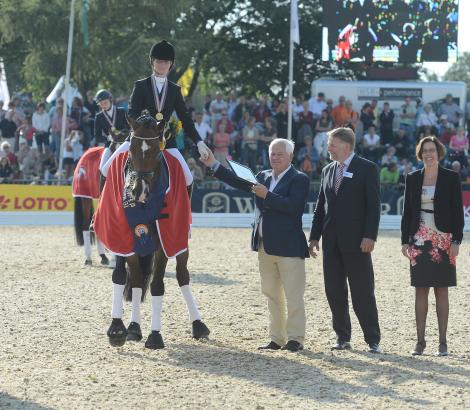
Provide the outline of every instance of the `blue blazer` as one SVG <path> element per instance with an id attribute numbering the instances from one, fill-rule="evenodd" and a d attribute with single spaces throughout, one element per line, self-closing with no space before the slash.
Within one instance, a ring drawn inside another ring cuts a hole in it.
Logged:
<path id="1" fill-rule="evenodd" d="M 309 190 L 309 178 L 292 166 L 279 182 L 273 191 L 268 193 L 265 199 L 255 196 L 256 211 L 252 234 L 251 249 L 258 252 L 259 234 L 259 223 L 262 216 L 263 247 L 266 253 L 271 255 L 287 257 L 298 257 L 302 258 L 309 257 L 308 246 L 302 226 L 302 217 L 306 203 Z M 220 165 L 214 174 L 215 177 L 225 182 L 233 187 L 251 193 L 251 184 L 238 178 L 232 171 Z M 261 171 L 256 176 L 257 181 L 269 189 L 272 176 L 272 170 Z"/>

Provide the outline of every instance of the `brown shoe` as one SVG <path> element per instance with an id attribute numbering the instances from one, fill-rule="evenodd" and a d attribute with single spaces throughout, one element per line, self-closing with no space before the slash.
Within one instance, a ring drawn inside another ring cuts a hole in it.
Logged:
<path id="1" fill-rule="evenodd" d="M 424 341 L 418 341 L 415 346 L 414 349 L 411 354 L 414 356 L 418 355 L 422 355 L 426 347 L 426 342 Z"/>

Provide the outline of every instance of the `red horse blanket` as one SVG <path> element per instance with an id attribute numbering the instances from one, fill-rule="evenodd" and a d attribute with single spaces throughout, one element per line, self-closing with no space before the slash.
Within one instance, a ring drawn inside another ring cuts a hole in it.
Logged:
<path id="1" fill-rule="evenodd" d="M 125 177 L 124 173 L 129 152 L 124 152 L 114 159 L 108 171 L 107 177 L 98 208 L 95 214 L 94 225 L 94 231 L 102 243 L 112 252 L 118 255 L 127 256 L 135 254 L 134 234 L 140 237 L 139 224 L 133 233 L 127 220 L 123 204 L 123 200 Z M 189 232 L 192 221 L 190 202 L 186 187 L 185 176 L 179 161 L 164 150 L 163 157 L 167 167 L 169 176 L 169 186 L 166 192 L 164 203 L 161 213 L 169 216 L 164 219 L 159 219 L 155 221 L 161 245 L 167 258 L 172 258 L 188 249 Z"/>
<path id="2" fill-rule="evenodd" d="M 74 171 L 73 184 L 73 190 L 72 192 L 74 197 L 82 197 L 96 199 L 100 198 L 100 173 L 99 168 L 101 157 L 105 147 L 94 147 L 87 150 L 80 159 Z"/>

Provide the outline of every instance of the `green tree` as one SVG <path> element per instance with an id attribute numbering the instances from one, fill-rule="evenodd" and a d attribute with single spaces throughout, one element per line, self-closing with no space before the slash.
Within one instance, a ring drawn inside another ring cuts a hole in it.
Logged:
<path id="1" fill-rule="evenodd" d="M 467 92 L 470 92 L 470 52 L 466 52 L 459 57 L 458 61 L 451 66 L 444 76 L 444 80 L 451 81 L 464 81 L 467 85 Z"/>

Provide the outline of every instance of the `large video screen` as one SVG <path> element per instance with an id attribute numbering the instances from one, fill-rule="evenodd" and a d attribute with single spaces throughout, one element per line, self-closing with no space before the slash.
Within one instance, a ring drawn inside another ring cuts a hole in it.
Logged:
<path id="1" fill-rule="evenodd" d="M 322 56 L 324 61 L 362 61 L 371 62 L 375 61 L 396 62 L 408 64 L 419 62 L 455 62 L 457 57 L 458 0 L 323 0 L 323 39 Z"/>

